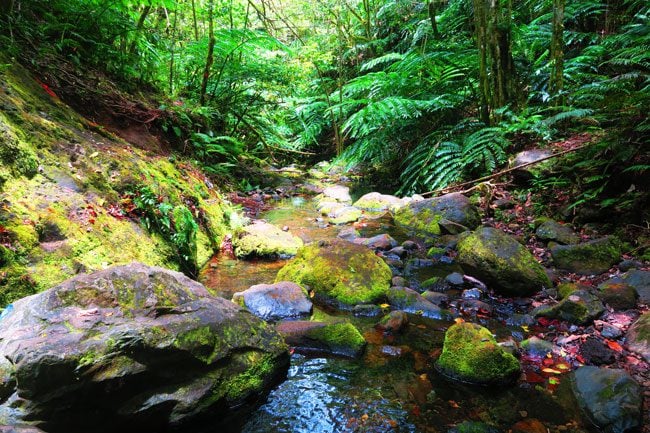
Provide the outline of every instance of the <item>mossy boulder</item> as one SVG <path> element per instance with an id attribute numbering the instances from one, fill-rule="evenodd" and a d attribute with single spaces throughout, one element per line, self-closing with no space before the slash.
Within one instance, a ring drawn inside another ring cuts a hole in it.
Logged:
<path id="1" fill-rule="evenodd" d="M 396 211 L 394 217 L 396 225 L 413 235 L 424 237 L 432 235 L 436 236 L 443 233 L 442 227 L 455 227 L 450 234 L 455 234 L 467 229 L 475 229 L 480 223 L 480 216 L 476 207 L 470 203 L 469 199 L 460 193 L 452 193 L 439 197 L 418 201 L 414 201 Z"/>
<path id="2" fill-rule="evenodd" d="M 442 353 L 436 363 L 437 369 L 447 376 L 460 381 L 476 384 L 496 384 L 513 382 L 518 376 L 520 372 L 520 365 L 517 359 L 498 345 L 492 334 L 488 329 L 476 324 L 464 322 L 453 325 L 446 331 Z"/>
<path id="3" fill-rule="evenodd" d="M 203 286 L 177 272 L 133 263 L 75 277 L 41 293 L 16 301 L 0 320 L 0 411 L 11 408 L 17 395 L 26 402 L 20 409 L 23 418 L 40 422 L 47 431 L 78 431 L 111 432 L 122 430 L 166 430 L 170 425 L 179 426 L 204 418 L 225 426 L 232 417 L 251 409 L 246 402 L 265 393 L 271 385 L 286 374 L 288 363 L 287 347 L 274 329 L 242 308 L 224 299 L 212 297 Z M 20 423 L 20 413 L 15 413 L 14 423 Z"/>
<path id="4" fill-rule="evenodd" d="M 296 255 L 303 242 L 300 238 L 282 230 L 272 224 L 262 221 L 254 221 L 256 222 L 242 228 L 240 232 L 233 240 L 233 246 L 237 256 L 243 258 L 254 256 L 269 257 L 290 257 Z"/>
<path id="5" fill-rule="evenodd" d="M 314 292 L 314 302 L 327 304 L 336 308 L 349 309 L 358 304 L 375 303 L 386 298 L 392 276 L 392 272 L 386 263 L 366 247 L 358 245 L 339 239 L 328 240 L 303 247 L 298 252 L 296 258 L 283 267 L 278 273 L 275 281 L 291 281 L 308 288 Z"/>
<path id="6" fill-rule="evenodd" d="M 646 304 L 650 304 L 650 271 L 646 271 L 634 269 L 627 272 L 621 276 L 622 280 L 627 284 L 634 288 L 638 295 L 640 301 Z"/>
<path id="7" fill-rule="evenodd" d="M 556 245 L 551 248 L 551 253 L 554 265 L 558 268 L 582 275 L 600 274 L 606 271 L 620 260 L 621 250 L 621 245 L 619 240 L 612 236 L 597 239 L 583 243 L 571 245 Z"/>
<path id="8" fill-rule="evenodd" d="M 409 288 L 401 287 L 390 287 L 388 294 L 388 302 L 392 308 L 411 314 L 420 315 L 428 318 L 442 320 L 451 320 L 451 314 L 447 311 L 442 309 L 437 305 L 429 301 L 417 292 Z"/>
<path id="9" fill-rule="evenodd" d="M 630 328 L 626 336 L 627 346 L 630 350 L 639 354 L 650 364 L 650 313 L 646 313 L 640 316 L 637 320 Z"/>
<path id="10" fill-rule="evenodd" d="M 636 300 L 638 296 L 634 288 L 630 285 L 624 282 L 618 277 L 602 282 L 598 287 L 598 295 L 603 302 L 607 304 L 612 308 L 616 310 L 625 310 L 635 308 L 636 304 Z"/>
<path id="11" fill-rule="evenodd" d="M 387 195 L 376 192 L 372 192 L 364 195 L 354 202 L 354 206 L 360 209 L 377 212 L 389 210 L 394 211 L 404 206 L 404 201 L 401 199 L 392 195 Z"/>
<path id="12" fill-rule="evenodd" d="M 367 342 L 355 326 L 347 322 L 328 324 L 321 322 L 293 321 L 290 322 L 282 322 L 277 327 L 278 332 L 284 337 L 286 342 L 300 351 L 308 353 L 328 354 L 352 358 L 356 358 L 362 355 Z"/>
<path id="13" fill-rule="evenodd" d="M 536 238 L 546 241 L 554 241 L 563 244 L 577 244 L 580 240 L 579 236 L 575 233 L 571 227 L 564 225 L 552 220 L 547 220 L 538 226 L 535 232 Z"/>
<path id="14" fill-rule="evenodd" d="M 350 223 L 357 221 L 362 215 L 362 211 L 356 207 L 350 206 L 345 205 L 345 206 L 338 207 L 328 213 L 328 222 L 335 225 L 338 225 Z"/>
<path id="15" fill-rule="evenodd" d="M 597 318 L 605 311 L 605 309 L 600 299 L 594 294 L 587 290 L 578 290 L 573 292 L 557 304 L 550 306 L 543 306 L 538 308 L 534 313 L 535 316 L 554 318 L 568 321 L 568 322 L 580 325 L 585 325 Z"/>
<path id="16" fill-rule="evenodd" d="M 587 418 L 600 430 L 606 433 L 622 433 L 634 431 L 642 425 L 642 408 L 643 392 L 641 387 L 626 371 L 618 369 L 602 368 L 591 366 L 582 366 L 573 372 L 570 377 L 573 392 L 580 407 Z"/>
<path id="17" fill-rule="evenodd" d="M 529 251 L 512 237 L 495 228 L 481 227 L 471 234 L 461 237 L 457 246 L 458 253 L 457 261 L 466 273 L 475 276 L 503 294 L 515 296 L 527 296 L 540 290 L 544 287 L 551 287 L 551 282 L 544 269 L 541 265 Z"/>

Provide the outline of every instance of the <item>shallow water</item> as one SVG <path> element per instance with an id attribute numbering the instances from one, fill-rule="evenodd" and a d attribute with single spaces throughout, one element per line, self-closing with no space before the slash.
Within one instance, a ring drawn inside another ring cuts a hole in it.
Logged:
<path id="1" fill-rule="evenodd" d="M 250 415 L 242 431 L 248 433 L 411 432 L 430 432 L 445 433 L 453 426 L 464 421 L 484 421 L 506 431 L 519 421 L 534 417 L 544 423 L 550 433 L 585 430 L 564 385 L 550 390 L 548 383 L 522 383 L 498 389 L 470 386 L 449 381 L 435 370 L 434 361 L 442 347 L 445 331 L 451 323 L 413 316 L 403 334 L 388 337 L 373 328 L 378 319 L 357 318 L 347 313 L 324 311 L 316 307 L 311 320 L 331 322 L 344 319 L 354 323 L 369 343 L 363 359 L 310 358 L 294 353 L 287 379 L 272 391 L 263 405 Z M 214 293 L 229 299 L 237 292 L 259 283 L 271 283 L 286 260 L 239 260 L 215 258 L 202 272 L 201 281 Z M 278 202 L 275 208 L 260 217 L 281 227 L 286 226 L 307 243 L 334 237 L 342 227 L 328 226 L 321 221 L 311 201 L 296 198 Z M 496 313 L 493 317 L 472 319 L 488 327 L 500 339 L 513 338 L 519 341 L 526 336 L 526 329 L 519 326 L 506 326 L 506 320 L 517 310 L 511 305 L 494 305 Z M 381 233 L 388 233 L 401 242 L 407 238 L 392 226 L 391 219 L 377 214 L 354 225 L 366 237 Z M 405 275 L 412 287 L 416 288 L 433 277 L 441 278 L 458 269 L 455 265 L 439 263 L 421 268 L 415 267 Z M 460 296 L 460 292 L 448 292 L 452 298 Z"/>

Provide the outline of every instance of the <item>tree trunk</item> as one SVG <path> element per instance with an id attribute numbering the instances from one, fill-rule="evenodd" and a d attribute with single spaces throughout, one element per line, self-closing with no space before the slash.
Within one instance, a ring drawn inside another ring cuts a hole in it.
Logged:
<path id="1" fill-rule="evenodd" d="M 195 0 L 191 0 L 191 5 L 193 21 L 193 26 L 195 38 L 196 41 L 200 40 L 199 39 L 198 26 L 196 13 Z"/>
<path id="2" fill-rule="evenodd" d="M 208 4 L 208 13 L 209 15 L 208 20 L 209 26 L 208 30 L 209 34 L 209 40 L 208 49 L 202 82 L 200 94 L 200 104 L 204 106 L 207 91 L 207 87 L 210 74 L 211 67 L 214 61 L 214 47 L 216 42 L 214 34 L 213 4 L 213 0 L 210 0 Z"/>
<path id="3" fill-rule="evenodd" d="M 437 11 L 437 0 L 430 0 L 428 6 L 428 13 L 432 28 L 433 34 L 434 39 L 438 40 L 440 38 L 436 19 Z"/>
<path id="4" fill-rule="evenodd" d="M 555 101 L 555 105 L 560 106 L 564 105 L 563 90 L 564 54 L 564 38 L 563 40 L 564 24 L 565 0 L 553 0 L 553 10 L 552 37 L 550 55 L 550 73 L 549 92 L 551 96 Z"/>
<path id="5" fill-rule="evenodd" d="M 479 59 L 479 103 L 480 119 L 484 124 L 489 125 L 490 121 L 490 90 L 488 76 L 487 45 L 487 9 L 486 0 L 474 0 L 474 12 L 475 30 Z"/>
<path id="6" fill-rule="evenodd" d="M 129 48 L 129 54 L 134 54 L 136 49 L 137 45 L 138 38 L 144 26 L 145 21 L 150 12 L 152 8 L 151 4 L 149 2 L 144 8 L 141 14 L 137 23 L 133 38 Z"/>
<path id="7" fill-rule="evenodd" d="M 169 72 L 169 89 L 170 95 L 173 94 L 174 86 L 173 87 L 174 81 L 174 74 L 175 52 L 175 42 L 176 30 L 178 13 L 177 10 L 174 14 L 174 18 L 171 31 L 170 59 Z"/>

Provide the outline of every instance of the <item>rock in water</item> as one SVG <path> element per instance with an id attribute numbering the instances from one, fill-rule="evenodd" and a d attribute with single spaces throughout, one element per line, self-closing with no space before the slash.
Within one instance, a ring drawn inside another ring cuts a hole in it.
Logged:
<path id="1" fill-rule="evenodd" d="M 578 290 L 573 292 L 561 301 L 553 306 L 543 306 L 539 307 L 534 311 L 534 315 L 538 316 L 561 319 L 575 324 L 584 325 L 588 324 L 601 315 L 606 310 L 599 298 L 588 290 Z"/>
<path id="2" fill-rule="evenodd" d="M 479 325 L 465 322 L 452 325 L 446 332 L 442 353 L 436 364 L 437 368 L 444 374 L 452 378 L 465 382 L 477 384 L 492 384 L 513 382 L 518 376 L 520 371 L 520 365 L 516 358 L 499 346 L 489 330 Z"/>
<path id="3" fill-rule="evenodd" d="M 246 307 L 255 315 L 265 320 L 276 320 L 309 315 L 312 310 L 312 304 L 305 292 L 300 286 L 294 283 L 285 281 L 276 283 L 271 285 L 267 284 L 263 284 L 255 285 L 244 291 L 236 293 L 233 297 L 233 302 Z"/>
<path id="4" fill-rule="evenodd" d="M 646 361 L 650 363 L 650 313 L 645 313 L 639 317 L 635 323 L 629 329 L 626 337 L 627 341 L 627 345 L 630 350 L 637 353 L 643 357 Z"/>
<path id="5" fill-rule="evenodd" d="M 587 417 L 598 427 L 607 433 L 622 433 L 633 430 L 641 425 L 642 403 L 642 390 L 636 381 L 623 370 L 600 368 L 592 366 L 582 366 L 572 373 L 571 381 L 573 390 L 579 405 Z"/>
<path id="6" fill-rule="evenodd" d="M 245 402 L 261 395 L 288 370 L 288 353 L 281 336 L 271 327 L 242 308 L 226 300 L 212 297 L 202 285 L 177 272 L 134 263 L 115 267 L 87 275 L 79 275 L 46 291 L 14 302 L 14 309 L 0 320 L 0 411 L 10 410 L 17 397 L 23 401 L 24 418 L 31 420 L 42 420 L 44 428 L 51 432 L 113 432 L 128 426 L 128 430 L 165 431 L 170 427 L 205 419 L 226 424 L 247 410 Z"/>
<path id="7" fill-rule="evenodd" d="M 294 256 L 303 244 L 302 240 L 298 237 L 277 227 L 272 224 L 262 221 L 257 221 L 243 228 L 241 232 L 233 240 L 233 245 L 237 256 L 243 258 L 251 256 L 284 257 Z"/>
<path id="8" fill-rule="evenodd" d="M 598 239 L 583 243 L 571 245 L 558 245 L 551 248 L 551 252 L 554 264 L 558 268 L 583 275 L 598 274 L 605 272 L 620 260 L 621 251 L 620 243 L 613 235 L 609 237 Z"/>
<path id="9" fill-rule="evenodd" d="M 366 345 L 366 342 L 364 338 L 354 325 L 348 322 L 328 324 L 321 322 L 291 321 L 278 324 L 277 329 L 285 338 L 286 342 L 300 351 L 310 353 L 328 354 L 352 358 L 356 358 L 362 355 Z"/>
<path id="10" fill-rule="evenodd" d="M 551 283 L 543 268 L 529 251 L 512 237 L 495 228 L 481 227 L 471 234 L 462 238 L 457 245 L 458 253 L 457 261 L 467 273 L 476 277 L 503 294 L 515 296 L 527 296 L 540 290 L 544 287 L 551 287 Z"/>
<path id="11" fill-rule="evenodd" d="M 467 229 L 475 229 L 480 223 L 480 218 L 477 208 L 470 203 L 468 198 L 459 193 L 452 193 L 435 198 L 412 202 L 396 211 L 394 218 L 396 225 L 409 232 L 420 236 L 431 235 L 439 235 L 443 232 L 442 227 L 452 230 L 452 235 Z"/>
<path id="12" fill-rule="evenodd" d="M 350 309 L 358 304 L 374 303 L 386 297 L 392 276 L 392 272 L 386 263 L 366 247 L 358 245 L 339 239 L 334 239 L 306 246 L 300 249 L 295 259 L 283 267 L 276 276 L 276 281 L 292 281 L 314 291 L 314 302 L 326 304 L 337 308 Z"/>
<path id="13" fill-rule="evenodd" d="M 360 209 L 372 211 L 381 211 L 388 210 L 395 211 L 404 205 L 404 201 L 397 197 L 391 195 L 381 194 L 377 192 L 372 192 L 364 195 L 357 200 L 354 204 L 354 206 Z"/>

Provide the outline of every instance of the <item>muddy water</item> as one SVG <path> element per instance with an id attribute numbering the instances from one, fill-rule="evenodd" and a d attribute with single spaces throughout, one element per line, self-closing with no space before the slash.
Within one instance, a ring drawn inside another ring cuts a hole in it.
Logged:
<path id="1" fill-rule="evenodd" d="M 241 431 L 248 433 L 433 432 L 446 433 L 450 428 L 464 421 L 483 421 L 507 432 L 516 423 L 534 418 L 542 422 L 550 433 L 585 430 L 564 386 L 549 388 L 548 383 L 521 383 L 499 389 L 475 387 L 449 381 L 435 371 L 434 362 L 441 349 L 445 331 L 451 323 L 413 316 L 404 333 L 387 337 L 373 328 L 378 319 L 358 318 L 346 313 L 328 312 L 315 308 L 312 320 L 325 321 L 349 320 L 364 334 L 369 344 L 364 357 L 359 360 L 311 358 L 294 353 L 288 378 L 271 393 L 264 404 L 251 414 Z M 254 284 L 273 282 L 277 271 L 287 262 L 262 260 L 244 261 L 215 258 L 202 273 L 202 282 L 214 293 L 229 299 L 233 293 L 244 290 Z M 321 223 L 311 201 L 295 198 L 281 202 L 260 217 L 279 226 L 287 226 L 306 242 L 335 237 L 340 229 Z M 513 338 L 519 340 L 527 336 L 526 328 L 505 324 L 516 310 L 507 304 L 495 307 L 496 315 L 490 318 L 474 318 L 502 339 Z M 393 227 L 389 218 L 374 215 L 354 226 L 365 236 L 388 232 L 401 242 L 407 238 Z M 405 276 L 413 287 L 433 277 L 443 277 L 458 269 L 452 264 L 438 264 L 410 270 Z M 530 433 L 539 433 L 530 426 Z M 447 293 L 453 297 L 461 293 Z"/>

